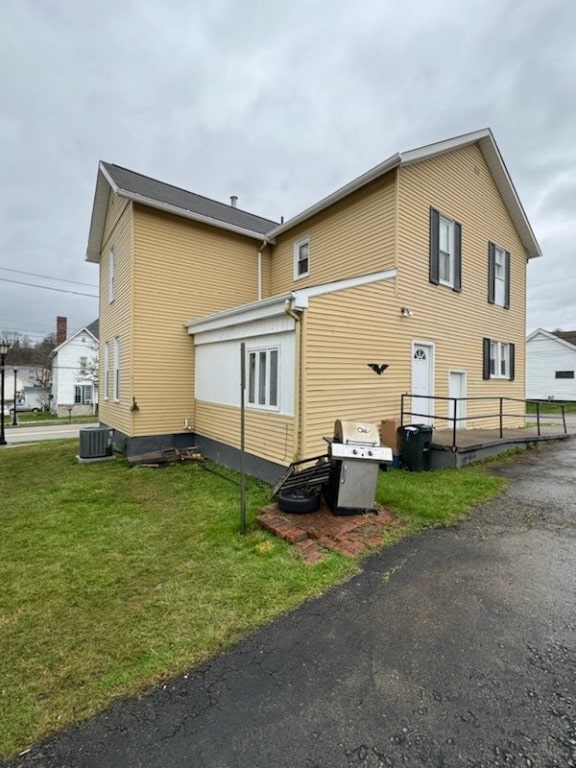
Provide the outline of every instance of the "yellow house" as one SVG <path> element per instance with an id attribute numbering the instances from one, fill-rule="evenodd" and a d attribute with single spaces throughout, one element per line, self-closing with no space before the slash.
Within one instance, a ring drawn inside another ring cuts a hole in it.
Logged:
<path id="1" fill-rule="evenodd" d="M 164 447 L 197 444 L 205 455 L 235 467 L 239 461 L 241 396 L 245 403 L 245 442 L 248 471 L 268 479 L 276 478 L 292 460 L 323 453 L 336 417 L 376 422 L 400 416 L 400 395 L 409 392 L 408 406 L 416 421 L 446 426 L 456 396 L 460 427 L 489 426 L 485 397 L 524 398 L 526 277 L 527 259 L 540 255 L 540 249 L 489 128 L 393 156 L 288 221 L 277 223 L 223 204 L 103 162 L 99 167 L 87 259 L 100 264 L 100 420 L 115 430 L 115 446 L 129 454 Z M 245 369 L 245 388 L 241 387 L 241 368 Z"/>

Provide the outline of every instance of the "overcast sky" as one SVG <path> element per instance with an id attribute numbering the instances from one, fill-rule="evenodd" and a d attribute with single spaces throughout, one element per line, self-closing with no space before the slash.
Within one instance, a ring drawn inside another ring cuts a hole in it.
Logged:
<path id="1" fill-rule="evenodd" d="M 0 0 L 0 329 L 23 331 L 35 339 L 55 330 L 56 315 L 68 316 L 70 333 L 97 318 L 98 310 L 97 294 L 98 267 L 84 262 L 98 162 L 102 159 L 226 202 L 236 193 L 241 208 L 274 219 L 291 216 L 394 153 L 485 127 L 491 127 L 544 255 L 529 264 L 528 328 L 576 329 L 576 0 L 244 0 Z M 17 281 L 59 288 L 57 292 L 7 281 Z"/>

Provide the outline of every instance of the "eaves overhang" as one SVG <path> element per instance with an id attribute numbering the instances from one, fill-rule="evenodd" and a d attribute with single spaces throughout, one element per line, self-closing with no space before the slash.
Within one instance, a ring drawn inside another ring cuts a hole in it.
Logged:
<path id="1" fill-rule="evenodd" d="M 235 325 L 273 318 L 285 314 L 289 311 L 296 312 L 301 312 L 307 309 L 312 298 L 377 282 L 394 279 L 397 274 L 396 268 L 312 286 L 236 307 L 205 317 L 188 321 L 184 323 L 188 333 L 192 335 L 219 330 Z"/>
<path id="2" fill-rule="evenodd" d="M 431 159 L 437 156 L 474 144 L 478 144 L 493 177 L 499 192 L 518 233 L 529 259 L 543 255 L 496 143 L 491 130 L 486 128 L 405 152 L 396 153 L 381 163 L 287 221 L 269 230 L 267 234 L 267 238 L 274 238 L 303 222 L 394 169 Z"/>
<path id="3" fill-rule="evenodd" d="M 260 243 L 269 244 L 274 244 L 274 239 L 265 234 L 248 229 L 186 209 L 144 196 L 122 188 L 116 184 L 102 162 L 100 162 L 98 172 L 95 196 L 90 229 L 86 260 L 98 263 L 100 259 L 104 230 L 110 192 L 132 202 L 203 224 L 237 234 L 256 240 Z"/>

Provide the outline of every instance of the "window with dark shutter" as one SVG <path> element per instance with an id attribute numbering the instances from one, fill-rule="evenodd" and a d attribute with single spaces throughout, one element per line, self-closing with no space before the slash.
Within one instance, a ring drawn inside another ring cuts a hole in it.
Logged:
<path id="1" fill-rule="evenodd" d="M 430 282 L 434 284 L 439 284 L 439 223 L 440 215 L 438 211 L 433 208 L 430 208 L 430 255 L 429 266 Z"/>
<path id="2" fill-rule="evenodd" d="M 490 338 L 483 338 L 483 379 L 487 380 L 491 378 L 490 371 Z"/>
<path id="3" fill-rule="evenodd" d="M 462 233 L 460 224 L 443 216 L 435 208 L 430 208 L 429 274 L 430 282 L 437 285 L 442 284 L 450 287 L 457 292 L 462 291 L 462 266 L 461 247 Z"/>
<path id="4" fill-rule="evenodd" d="M 483 338 L 483 379 L 486 380 L 496 378 L 514 380 L 515 376 L 515 345 L 512 343 L 496 341 L 488 338 Z"/>
<path id="5" fill-rule="evenodd" d="M 488 302 L 506 308 L 510 308 L 510 253 L 500 248 L 493 243 L 489 241 L 488 250 Z"/>

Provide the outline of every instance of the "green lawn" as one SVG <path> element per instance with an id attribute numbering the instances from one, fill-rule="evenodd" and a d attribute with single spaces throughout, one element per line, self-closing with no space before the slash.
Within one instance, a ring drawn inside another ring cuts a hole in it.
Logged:
<path id="1" fill-rule="evenodd" d="M 576 402 L 567 402 L 563 403 L 557 402 L 541 402 L 539 405 L 540 414 L 555 414 L 560 416 L 562 412 L 561 405 L 563 405 L 565 413 L 576 413 Z M 526 412 L 529 414 L 536 414 L 536 403 L 532 402 L 528 402 L 526 405 Z"/>
<path id="2" fill-rule="evenodd" d="M 80 466 L 75 460 L 77 441 L 67 440 L 0 450 L 0 525 L 0 705 L 0 755 L 7 755 L 77 719 L 86 718 L 119 696 L 129 695 L 175 675 L 239 639 L 245 633 L 357 572 L 359 561 L 332 554 L 315 566 L 305 565 L 293 548 L 255 527 L 256 511 L 270 500 L 268 487 L 252 479 L 247 482 L 247 534 L 239 535 L 239 487 L 193 463 L 159 469 L 129 468 L 124 460 Z M 482 465 L 464 469 L 417 474 L 394 471 L 379 474 L 378 501 L 396 510 L 408 525 L 395 538 L 426 526 L 453 522 L 478 502 L 500 491 L 503 482 Z M 237 480 L 236 473 L 217 467 L 226 477 Z"/>
<path id="3" fill-rule="evenodd" d="M 97 422 L 99 418 L 95 415 L 66 417 L 57 417 L 48 412 L 41 412 L 37 413 L 29 412 L 23 413 L 17 412 L 17 420 L 19 426 L 34 426 L 35 424 L 44 425 L 48 423 L 53 424 L 59 424 L 72 423 L 76 424 Z M 12 427 L 12 417 L 5 416 L 5 427 Z"/>

